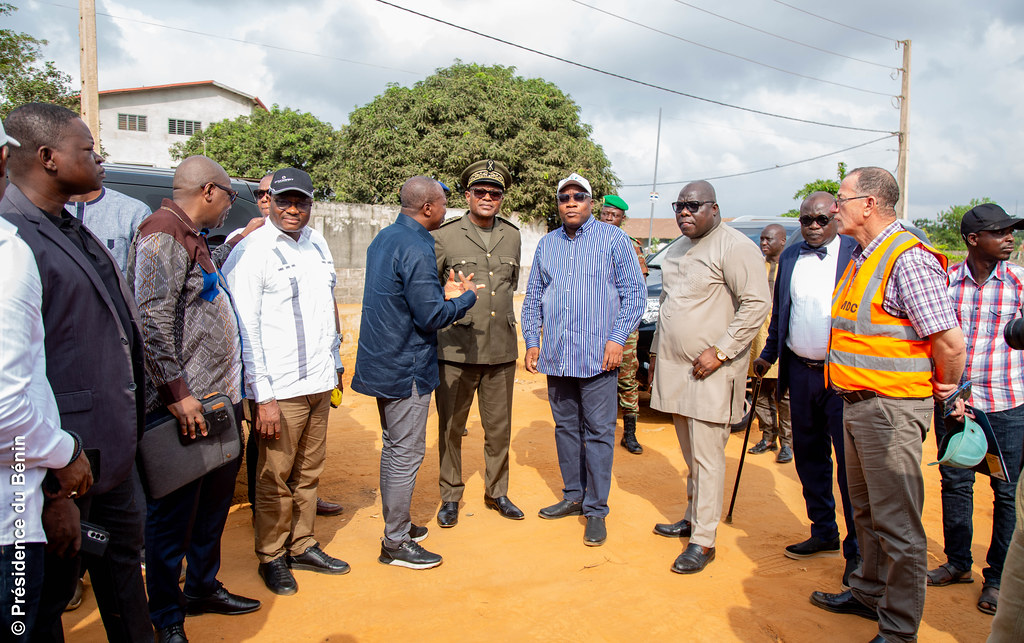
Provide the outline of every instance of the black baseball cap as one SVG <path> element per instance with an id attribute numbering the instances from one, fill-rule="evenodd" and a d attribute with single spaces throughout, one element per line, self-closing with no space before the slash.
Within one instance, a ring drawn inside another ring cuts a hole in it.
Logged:
<path id="1" fill-rule="evenodd" d="M 983 231 L 994 231 L 1003 230 L 1007 228 L 1020 229 L 1024 226 L 1024 219 L 1011 217 L 1007 214 L 1003 208 L 994 203 L 985 203 L 974 207 L 965 214 L 961 222 L 961 234 L 966 238 L 967 234 Z"/>
<path id="2" fill-rule="evenodd" d="M 275 195 L 290 191 L 297 191 L 313 199 L 313 184 L 310 175 L 304 171 L 296 168 L 283 168 L 274 172 L 270 187 L 270 194 Z"/>

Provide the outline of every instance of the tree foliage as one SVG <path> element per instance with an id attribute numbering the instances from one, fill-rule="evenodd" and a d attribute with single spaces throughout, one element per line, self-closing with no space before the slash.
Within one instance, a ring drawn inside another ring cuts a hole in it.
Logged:
<path id="1" fill-rule="evenodd" d="M 170 150 L 172 158 L 179 160 L 195 154 L 203 154 L 219 162 L 230 175 L 259 178 L 270 171 L 289 166 L 302 169 L 310 174 L 319 197 L 328 198 L 333 195 L 338 174 L 338 166 L 341 160 L 340 135 L 330 124 L 319 120 L 311 114 L 273 105 L 270 111 L 256 109 L 251 114 L 210 124 L 184 142 L 173 145 Z"/>
<path id="2" fill-rule="evenodd" d="M 515 180 L 505 199 L 503 210 L 517 212 L 526 219 L 558 222 L 554 194 L 558 181 L 574 171 L 589 179 L 597 197 L 613 191 L 618 182 L 601 147 L 591 140 L 592 127 L 580 121 L 579 106 L 552 83 L 516 76 L 514 67 L 456 63 L 407 88 L 393 83 L 370 103 L 354 111 L 343 131 L 344 158 L 336 197 L 340 200 L 369 203 L 398 203 L 399 188 L 406 178 L 420 174 L 436 177 L 454 190 L 449 205 L 464 208 L 463 186 L 457 185 L 462 170 L 477 159 L 492 158 L 505 163 Z"/>
<path id="3" fill-rule="evenodd" d="M 23 104 L 35 101 L 55 103 L 78 112 L 80 108 L 78 94 L 72 89 L 70 76 L 58 69 L 52 61 L 44 61 L 41 57 L 41 49 L 48 42 L 28 35 L 8 29 L 0 29 L 0 118 L 5 118 L 10 111 Z M 0 16 L 10 16 L 18 8 L 8 3 L 0 3 Z"/>
<path id="4" fill-rule="evenodd" d="M 822 191 L 830 193 L 834 196 L 837 196 L 841 181 L 845 178 L 847 171 L 847 164 L 840 161 L 837 165 L 837 174 L 838 180 L 834 179 L 817 179 L 807 183 L 794 194 L 794 199 L 802 202 L 806 197 L 815 192 Z M 799 217 L 799 209 L 792 209 L 781 216 Z"/>
<path id="5" fill-rule="evenodd" d="M 927 219 L 914 219 L 914 225 L 926 232 L 932 244 L 938 249 L 944 251 L 954 251 L 966 252 L 966 246 L 960 233 L 961 222 L 967 211 L 980 204 L 992 202 L 989 198 L 985 197 L 980 199 L 974 198 L 966 205 L 955 205 L 938 213 L 935 220 Z"/>

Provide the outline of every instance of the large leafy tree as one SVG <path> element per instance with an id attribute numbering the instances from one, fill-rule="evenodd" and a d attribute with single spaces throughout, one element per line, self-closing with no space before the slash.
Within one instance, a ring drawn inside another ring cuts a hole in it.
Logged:
<path id="1" fill-rule="evenodd" d="M 817 179 L 807 183 L 794 194 L 793 198 L 802 202 L 806 197 L 815 192 L 822 191 L 830 193 L 836 197 L 842 181 L 845 177 L 847 172 L 847 164 L 840 161 L 837 165 L 837 179 Z M 792 209 L 781 216 L 799 217 L 799 209 Z"/>
<path id="2" fill-rule="evenodd" d="M 339 133 L 328 123 L 319 120 L 311 114 L 273 105 L 270 111 L 258 109 L 248 115 L 209 124 L 205 129 L 186 140 L 171 147 L 171 156 L 178 160 L 197 154 L 203 154 L 217 161 L 233 176 L 260 178 L 267 172 L 288 166 L 302 169 L 309 173 L 321 198 L 330 198 L 333 194 L 337 177 L 337 168 L 341 158 Z"/>
<path id="3" fill-rule="evenodd" d="M 79 112 L 79 96 L 72 88 L 70 76 L 57 68 L 53 62 L 42 60 L 41 50 L 47 41 L 8 29 L 0 29 L 0 118 L 5 118 L 12 109 L 28 102 L 39 101 L 59 104 Z M 0 16 L 8 16 L 18 9 L 14 5 L 0 2 Z"/>
<path id="4" fill-rule="evenodd" d="M 596 197 L 613 191 L 618 182 L 601 147 L 590 139 L 592 127 L 580 121 L 579 106 L 551 82 L 516 76 L 514 67 L 456 63 L 409 87 L 390 84 L 384 93 L 351 114 L 349 124 L 342 129 L 345 152 L 337 195 L 338 200 L 369 203 L 398 203 L 399 186 L 410 176 L 422 174 L 438 178 L 454 190 L 448 205 L 464 208 L 465 204 L 458 178 L 469 163 L 489 157 L 507 164 L 515 183 L 508 193 L 502 210 L 519 212 L 525 219 L 558 222 L 554 194 L 558 180 L 576 171 L 591 181 Z"/>
<path id="5" fill-rule="evenodd" d="M 966 205 L 955 205 L 939 212 L 935 220 L 927 219 L 914 219 L 914 225 L 926 232 L 930 240 L 935 247 L 942 251 L 966 252 L 966 246 L 960 234 L 960 226 L 964 215 L 972 208 L 983 203 L 991 203 L 990 199 L 986 197 L 980 199 L 974 198 Z"/>

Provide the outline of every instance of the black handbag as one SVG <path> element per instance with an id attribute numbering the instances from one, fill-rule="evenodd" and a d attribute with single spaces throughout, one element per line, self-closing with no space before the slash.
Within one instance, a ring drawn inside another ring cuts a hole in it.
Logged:
<path id="1" fill-rule="evenodd" d="M 241 452 L 241 439 L 233 405 L 229 397 L 223 394 L 216 393 L 202 400 L 207 431 L 206 437 L 197 432 L 195 440 L 182 434 L 178 420 L 167 411 L 148 421 L 138 447 L 139 462 L 149 495 L 153 498 L 161 498 L 208 473 L 238 458 Z"/>

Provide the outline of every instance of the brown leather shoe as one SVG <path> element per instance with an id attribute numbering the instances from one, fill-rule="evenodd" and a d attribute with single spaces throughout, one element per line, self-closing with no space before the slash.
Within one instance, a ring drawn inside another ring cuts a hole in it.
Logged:
<path id="1" fill-rule="evenodd" d="M 320 516 L 335 516 L 341 514 L 343 511 L 343 506 L 339 504 L 324 500 L 318 496 L 317 498 L 316 514 Z"/>

